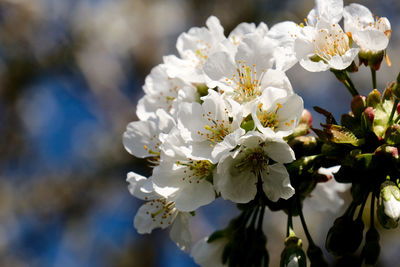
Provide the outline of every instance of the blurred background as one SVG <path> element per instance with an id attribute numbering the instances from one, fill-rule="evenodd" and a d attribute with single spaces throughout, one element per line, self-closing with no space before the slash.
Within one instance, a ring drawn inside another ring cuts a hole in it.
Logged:
<path id="1" fill-rule="evenodd" d="M 213 1 L 187 0 L 0 0 L 0 266 L 197 266 L 188 255 L 180 251 L 168 237 L 168 231 L 155 230 L 152 235 L 138 235 L 133 226 L 134 215 L 142 203 L 130 195 L 127 189 L 126 174 L 130 169 L 147 176 L 152 172 L 146 166 L 146 161 L 136 159 L 125 151 L 122 145 L 121 136 L 130 121 L 137 120 L 134 107 L 143 93 L 141 88 L 145 77 L 155 65 L 161 63 L 163 55 L 176 54 L 175 43 L 179 34 L 194 26 L 203 26 L 208 15 L 218 15 L 227 35 L 239 22 L 264 22 L 269 26 L 283 20 L 302 21 L 314 4 L 313 0 L 217 0 Z M 332 111 L 337 118 L 349 109 L 350 95 L 331 73 L 308 73 L 297 65 L 288 72 L 295 91 L 303 97 L 307 108 L 317 105 Z M 392 38 L 388 50 L 393 66 L 389 69 L 384 62 L 378 76 L 379 89 L 382 90 L 387 82 L 394 80 L 400 69 L 400 2 L 396 0 L 357 1 L 367 6 L 378 16 L 387 16 L 392 24 Z M 209 206 L 200 209 L 191 224 L 195 241 L 226 225 L 237 213 L 235 206 L 227 201 L 218 200 Z M 271 266 L 277 266 L 283 243 L 285 217 L 278 213 L 268 213 L 265 226 L 271 258 Z M 328 229 L 339 214 L 324 213 L 306 208 L 311 232 L 322 247 Z M 394 266 L 400 261 L 398 231 L 391 231 L 381 237 L 382 254 L 379 266 Z M 361 93 L 368 93 L 371 89 L 369 71 L 365 67 L 352 76 Z M 315 127 L 324 119 L 314 113 Z"/>

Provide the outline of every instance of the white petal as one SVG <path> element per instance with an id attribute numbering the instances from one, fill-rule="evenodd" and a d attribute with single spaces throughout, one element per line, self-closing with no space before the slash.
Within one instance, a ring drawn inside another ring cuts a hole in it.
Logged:
<path id="1" fill-rule="evenodd" d="M 241 136 L 245 134 L 245 130 L 241 128 L 238 128 L 232 133 L 226 136 L 222 142 L 216 144 L 213 149 L 211 154 L 213 163 L 217 163 L 219 161 L 222 156 L 234 148 L 238 145 L 238 141 Z"/>
<path id="2" fill-rule="evenodd" d="M 362 50 L 369 51 L 378 52 L 386 49 L 388 45 L 389 41 L 389 40 L 385 34 L 381 31 L 373 29 L 368 30 L 360 31 L 359 31 L 353 34 L 354 41 L 359 45 Z"/>
<path id="3" fill-rule="evenodd" d="M 279 163 L 289 163 L 295 160 L 295 156 L 294 152 L 288 144 L 282 140 L 283 141 L 275 142 L 267 142 L 264 148 L 264 150 L 268 156 L 269 157 L 275 161 Z"/>
<path id="4" fill-rule="evenodd" d="M 204 180 L 200 180 L 198 184 L 195 180 L 192 184 L 187 183 L 186 186 L 182 187 L 177 194 L 177 196 L 175 199 L 176 208 L 181 211 L 185 211 L 189 212 L 197 209 L 202 206 L 206 205 L 212 202 L 215 198 L 215 194 L 213 185 L 209 182 Z"/>
<path id="5" fill-rule="evenodd" d="M 351 64 L 356 56 L 357 56 L 360 49 L 358 48 L 351 48 L 343 55 L 341 56 L 337 55 L 332 57 L 332 58 L 328 63 L 330 67 L 335 69 L 340 70 L 344 69 L 351 65 Z"/>
<path id="6" fill-rule="evenodd" d="M 170 237 L 177 245 L 180 249 L 186 251 L 184 252 L 189 252 L 191 248 L 192 242 L 192 237 L 189 228 L 189 214 L 180 212 L 177 216 L 171 228 L 170 233 Z"/>
<path id="7" fill-rule="evenodd" d="M 261 86 L 265 88 L 269 87 L 273 87 L 281 89 L 283 89 L 289 94 L 293 93 L 293 90 L 290 82 L 284 71 L 271 69 L 268 69 L 265 74 L 262 80 L 261 81 Z"/>
<path id="8" fill-rule="evenodd" d="M 268 198 L 272 201 L 276 201 L 280 198 L 289 199 L 295 192 L 294 188 L 291 186 L 290 182 L 289 175 L 284 165 L 277 163 L 268 167 L 268 172 L 265 171 L 262 173 L 263 189 Z"/>
<path id="9" fill-rule="evenodd" d="M 149 120 L 147 121 L 136 121 L 132 122 L 127 125 L 127 129 L 123 135 L 123 144 L 126 150 L 131 154 L 137 157 L 142 158 L 153 156 L 155 156 L 148 151 L 152 150 L 157 152 L 159 151 L 158 144 L 158 134 L 155 123 Z"/>
<path id="10" fill-rule="evenodd" d="M 158 197 L 156 193 L 153 192 L 154 190 L 152 186 L 152 180 L 133 172 L 128 172 L 126 181 L 129 183 L 128 188 L 129 192 L 134 196 L 140 199 L 145 200 L 150 200 L 154 199 Z"/>

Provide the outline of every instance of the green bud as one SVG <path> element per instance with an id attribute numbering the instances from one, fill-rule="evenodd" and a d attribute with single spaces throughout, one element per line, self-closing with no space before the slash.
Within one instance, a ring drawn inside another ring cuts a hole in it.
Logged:
<path id="1" fill-rule="evenodd" d="M 397 81 L 393 82 L 390 87 L 393 92 L 394 95 L 398 98 L 400 98 L 400 81 L 399 76 L 400 78 L 400 72 L 397 78 Z"/>
<path id="2" fill-rule="evenodd" d="M 400 125 L 398 124 L 394 124 L 389 127 L 386 130 L 384 138 L 387 144 L 392 145 L 400 145 Z"/>
<path id="3" fill-rule="evenodd" d="M 392 100 L 393 96 L 393 92 L 392 88 L 394 87 L 390 86 L 388 87 L 386 87 L 382 95 L 382 100 Z"/>
<path id="4" fill-rule="evenodd" d="M 363 233 L 364 225 L 361 219 L 354 220 L 346 215 L 340 217 L 335 220 L 334 225 L 330 229 L 328 233 L 325 245 L 327 250 L 332 254 L 336 256 L 342 256 L 354 253 L 360 245 L 363 238 Z"/>
<path id="5" fill-rule="evenodd" d="M 390 181 L 386 181 L 382 183 L 378 205 L 377 214 L 378 220 L 384 228 L 396 228 L 400 219 L 400 190 L 398 186 L 394 182 Z"/>
<path id="6" fill-rule="evenodd" d="M 314 245 L 310 245 L 308 249 L 307 250 L 307 255 L 310 261 L 310 267 L 327 267 L 328 265 L 323 256 L 322 250 L 318 247 Z"/>
<path id="7" fill-rule="evenodd" d="M 355 117 L 360 117 L 362 112 L 363 112 L 366 107 L 366 98 L 365 96 L 357 95 L 352 99 L 351 104 L 351 110 Z"/>
<path id="8" fill-rule="evenodd" d="M 280 267 L 307 267 L 306 256 L 302 248 L 302 244 L 301 239 L 300 239 L 295 236 L 289 236 L 285 241 L 285 247 L 281 254 L 281 256 Z"/>
<path id="9" fill-rule="evenodd" d="M 378 232 L 375 228 L 371 228 L 367 231 L 366 236 L 365 245 L 364 245 L 361 256 L 362 256 L 363 260 L 363 266 L 375 266 L 378 260 L 378 259 L 380 252 L 380 248 L 379 241 L 380 237 Z"/>
<path id="10" fill-rule="evenodd" d="M 375 108 L 377 105 L 381 103 L 381 96 L 380 92 L 376 89 L 372 90 L 374 91 L 369 92 L 371 93 L 367 96 L 367 106 Z"/>
<path id="11" fill-rule="evenodd" d="M 374 154 L 378 156 L 384 157 L 384 159 L 389 159 L 387 160 L 393 159 L 391 158 L 398 159 L 399 158 L 398 151 L 397 147 L 391 146 L 385 144 L 380 146 L 375 150 Z"/>

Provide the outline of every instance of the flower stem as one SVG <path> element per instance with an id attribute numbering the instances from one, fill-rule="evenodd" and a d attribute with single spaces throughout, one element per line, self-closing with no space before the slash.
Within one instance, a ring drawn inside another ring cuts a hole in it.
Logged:
<path id="1" fill-rule="evenodd" d="M 345 73 L 346 82 L 347 82 L 349 87 L 348 88 L 349 92 L 351 93 L 353 97 L 357 95 L 359 95 L 359 94 L 352 81 L 348 73 L 346 72 L 348 71 L 343 72 Z"/>
<path id="2" fill-rule="evenodd" d="M 400 120 L 400 115 L 398 115 L 396 119 L 395 118 L 394 123 L 398 123 Z"/>
<path id="3" fill-rule="evenodd" d="M 296 199 L 298 210 L 298 211 L 300 218 L 303 229 L 309 243 L 309 246 L 316 246 L 308 230 L 303 213 L 299 197 L 297 195 Z"/>
<path id="4" fill-rule="evenodd" d="M 373 191 L 371 195 L 371 202 L 370 219 L 370 228 L 374 228 L 374 223 L 375 209 L 374 204 L 375 206 L 375 192 Z"/>
<path id="5" fill-rule="evenodd" d="M 372 67 L 370 68 L 371 72 L 371 75 L 372 79 L 373 89 L 377 89 L 377 85 L 376 74 L 376 70 Z"/>
<path id="6" fill-rule="evenodd" d="M 396 97 L 394 103 L 391 113 L 389 118 L 388 123 L 390 126 L 392 123 L 392 122 L 394 115 L 395 112 L 398 104 L 400 100 L 400 99 Z M 398 119 L 397 117 L 396 121 Z"/>
<path id="7" fill-rule="evenodd" d="M 293 233 L 293 226 L 292 213 L 290 207 L 288 210 L 287 230 L 287 233 L 286 235 L 288 238 L 291 233 L 292 231 Z"/>

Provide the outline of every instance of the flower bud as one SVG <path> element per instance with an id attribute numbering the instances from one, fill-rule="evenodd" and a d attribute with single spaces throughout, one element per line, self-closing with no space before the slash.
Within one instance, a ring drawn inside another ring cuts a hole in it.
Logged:
<path id="1" fill-rule="evenodd" d="M 366 106 L 366 98 L 365 96 L 357 95 L 352 99 L 351 104 L 351 110 L 355 117 L 359 117 L 364 110 Z"/>
<path id="2" fill-rule="evenodd" d="M 336 256 L 343 256 L 355 252 L 360 245 L 363 237 L 363 233 L 364 225 L 361 219 L 354 220 L 346 215 L 340 217 L 335 220 L 334 225 L 330 229 L 328 233 L 325 246 L 326 246 L 327 251 Z"/>
<path id="3" fill-rule="evenodd" d="M 379 91 L 375 89 L 374 90 L 370 92 L 370 93 L 367 97 L 367 106 L 371 107 L 375 107 L 379 104 L 381 103 L 381 95 Z"/>
<path id="4" fill-rule="evenodd" d="M 390 87 L 386 87 L 382 95 L 382 100 L 390 100 L 394 97 L 393 96 L 392 86 L 388 86 Z"/>
<path id="5" fill-rule="evenodd" d="M 392 83 L 390 87 L 392 89 L 393 93 L 394 94 L 396 98 L 400 98 L 400 81 L 396 81 Z M 400 74 L 399 75 L 400 77 Z"/>
<path id="6" fill-rule="evenodd" d="M 397 159 L 399 158 L 398 151 L 397 147 L 391 146 L 385 144 L 385 145 L 380 146 L 375 150 L 374 154 L 378 156 L 382 156 L 387 158 L 384 159 L 390 159 L 392 158 Z"/>
<path id="7" fill-rule="evenodd" d="M 300 120 L 300 124 L 306 124 L 310 127 L 312 127 L 312 123 L 313 119 L 312 115 L 309 110 L 305 109 L 304 109 L 301 116 Z"/>
<path id="8" fill-rule="evenodd" d="M 375 117 L 375 113 L 373 108 L 371 107 L 367 107 L 362 114 L 362 121 L 364 128 L 371 130 L 373 130 L 373 124 Z"/>
<path id="9" fill-rule="evenodd" d="M 396 228 L 398 224 L 400 217 L 400 190 L 398 186 L 394 182 L 390 181 L 385 181 L 381 186 L 380 196 L 378 206 L 378 219 L 382 226 L 386 228 Z"/>
<path id="10" fill-rule="evenodd" d="M 380 237 L 378 232 L 375 228 L 371 228 L 367 231 L 366 236 L 366 238 L 364 247 L 362 251 L 363 265 L 364 266 L 375 266 L 378 260 L 378 259 L 380 252 L 380 248 L 379 241 Z"/>
<path id="11" fill-rule="evenodd" d="M 289 236 L 285 241 L 285 247 L 281 254 L 281 256 L 280 267 L 307 267 L 306 256 L 302 248 L 302 244 L 301 239 L 300 239 L 295 236 Z"/>
<path id="12" fill-rule="evenodd" d="M 310 267 L 327 267 L 328 265 L 323 256 L 322 250 L 318 247 L 314 245 L 310 245 L 308 249 L 307 250 L 307 255 L 310 261 Z"/>

